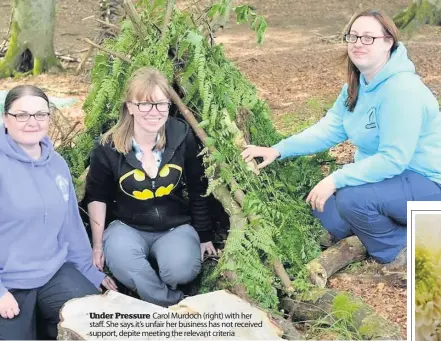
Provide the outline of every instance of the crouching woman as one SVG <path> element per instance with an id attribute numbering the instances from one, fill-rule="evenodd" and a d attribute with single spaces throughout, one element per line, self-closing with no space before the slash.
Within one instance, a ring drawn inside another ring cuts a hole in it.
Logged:
<path id="1" fill-rule="evenodd" d="M 101 270 L 105 261 L 114 276 L 127 287 L 137 292 L 143 300 L 162 306 L 173 305 L 183 298 L 183 292 L 176 286 L 192 281 L 201 270 L 201 259 L 205 253 L 214 254 L 215 250 L 211 241 L 212 228 L 207 198 L 203 197 L 208 187 L 195 138 L 187 123 L 169 116 L 170 101 L 168 80 L 157 70 L 143 67 L 134 74 L 128 84 L 119 122 L 102 137 L 101 141 L 92 152 L 90 168 L 86 182 L 85 203 L 88 207 L 92 230 L 94 254 L 94 262 Z M 107 210 L 111 208 L 114 219 L 104 231 Z M 158 270 L 152 266 L 151 260 L 156 260 Z M 188 193 L 188 199 L 184 195 L 184 185 Z"/>

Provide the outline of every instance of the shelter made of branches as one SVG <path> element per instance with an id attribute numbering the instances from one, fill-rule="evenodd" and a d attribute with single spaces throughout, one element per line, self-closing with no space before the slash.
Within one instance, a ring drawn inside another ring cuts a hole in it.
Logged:
<path id="1" fill-rule="evenodd" d="M 204 158 L 209 185 L 208 194 L 214 194 L 230 216 L 230 232 L 217 267 L 213 273 L 208 274 L 205 283 L 211 283 L 213 290 L 220 282 L 243 286 L 248 296 L 256 300 L 262 307 L 277 308 L 279 302 L 277 290 L 292 286 L 290 281 L 302 277 L 306 264 L 320 253 L 318 241 L 321 229 L 304 201 L 305 196 L 311 188 L 322 176 L 320 161 L 326 154 L 277 162 L 258 175 L 254 174 L 242 160 L 240 154 L 245 143 L 270 146 L 283 139 L 272 125 L 267 103 L 259 99 L 256 89 L 225 56 L 222 45 L 214 45 L 205 28 L 197 24 L 193 13 L 175 9 L 164 26 L 164 19 L 167 15 L 166 6 L 148 1 L 137 1 L 138 11 L 122 23 L 119 36 L 104 41 L 103 48 L 108 52 L 100 51 L 95 58 L 91 76 L 92 87 L 84 105 L 86 114 L 84 131 L 77 137 L 73 145 L 63 147 L 60 151 L 68 162 L 77 184 L 81 186 L 81 176 L 88 165 L 88 158 L 97 138 L 117 121 L 126 83 L 134 71 L 144 66 L 152 66 L 162 71 L 183 100 L 180 107 L 176 109 L 176 115 L 182 115 L 182 105 L 194 113 L 200 129 L 206 132 Z M 281 276 L 276 276 L 274 266 L 286 267 L 285 286 L 280 283 Z"/>
<path id="2" fill-rule="evenodd" d="M 98 50 L 91 73 L 92 86 L 83 107 L 86 113 L 84 130 L 70 144 L 62 144 L 58 149 L 68 162 L 77 187 L 77 194 L 81 198 L 91 150 L 99 136 L 115 124 L 118 119 L 127 81 L 135 71 L 144 66 L 156 67 L 166 75 L 171 85 L 172 115 L 184 117 L 200 139 L 209 186 L 207 195 L 212 195 L 218 200 L 229 217 L 229 231 L 219 243 L 223 249 L 216 267 L 203 270 L 202 292 L 225 288 L 273 313 L 288 336 L 293 325 L 275 314 L 282 308 L 290 313 L 290 318 L 300 321 L 317 320 L 326 315 L 326 323 L 343 313 L 353 327 L 352 333 L 367 339 L 396 339 L 400 328 L 376 314 L 373 309 L 360 301 L 323 288 L 314 287 L 310 283 L 326 282 L 327 277 L 353 260 L 365 258 L 365 249 L 358 240 L 348 240 L 337 243 L 330 253 L 321 253 L 319 239 L 324 231 L 305 202 L 306 195 L 323 176 L 321 165 L 325 160 L 332 172 L 335 165 L 327 153 L 275 162 L 259 172 L 254 164 L 245 164 L 240 154 L 246 144 L 270 146 L 278 142 L 284 137 L 275 130 L 270 118 L 270 111 L 266 102 L 260 99 L 256 89 L 225 56 L 222 45 L 214 44 L 215 27 L 222 27 L 232 8 L 230 0 L 221 0 L 205 10 L 197 10 L 193 5 L 182 11 L 173 6 L 174 2 L 139 0 L 135 9 L 131 0 L 123 0 L 127 19 L 122 22 L 117 36 L 106 39 L 102 45 L 90 42 Z M 266 24 L 248 7 L 244 5 L 234 8 L 240 22 L 248 20 L 261 42 Z M 320 277 L 320 281 L 311 280 L 311 272 Z M 331 253 L 344 256 L 328 260 Z"/>

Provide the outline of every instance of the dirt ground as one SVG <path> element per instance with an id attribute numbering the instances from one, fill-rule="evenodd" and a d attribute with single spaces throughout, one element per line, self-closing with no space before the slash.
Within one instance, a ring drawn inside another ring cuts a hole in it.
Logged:
<path id="1" fill-rule="evenodd" d="M 257 46 L 254 34 L 246 25 L 237 25 L 231 20 L 224 31 L 218 33 L 217 42 L 224 44 L 227 55 L 236 65 L 256 86 L 262 98 L 266 99 L 270 105 L 275 126 L 281 131 L 288 134 L 296 130 L 294 122 L 301 121 L 313 122 L 325 113 L 326 106 L 334 100 L 345 81 L 345 65 L 338 61 L 344 50 L 344 45 L 329 41 L 328 37 L 341 33 L 347 22 L 355 12 L 367 8 L 381 8 L 391 15 L 406 7 L 410 0 L 392 0 L 388 1 L 372 0 L 266 0 L 252 0 L 245 2 L 254 6 L 259 14 L 264 15 L 268 23 L 268 29 L 263 46 Z M 57 2 L 57 18 L 55 42 L 55 48 L 57 52 L 79 58 L 88 46 L 82 39 L 86 37 L 93 38 L 97 33 L 97 24 L 90 16 L 98 16 L 98 0 L 64 0 Z M 419 74 L 439 99 L 441 96 L 441 27 L 423 27 L 412 36 L 403 38 Z M 386 286 L 381 289 L 349 285 L 343 281 L 334 280 L 331 284 L 333 288 L 348 289 L 362 296 L 368 303 L 379 302 L 374 308 L 381 314 L 400 324 L 403 328 L 403 338 L 406 339 L 406 290 Z M 44 75 L 17 80 L 0 80 L 0 89 L 7 89 L 18 83 L 26 83 L 39 85 L 51 95 L 62 97 L 76 97 L 82 102 L 87 94 L 89 82 L 86 75 L 77 76 L 72 73 L 77 63 L 64 63 L 67 72 L 57 75 Z M 7 34 L 10 11 L 11 0 L 0 0 L 0 42 Z M 340 162 L 349 162 L 352 157 L 353 148 L 347 144 L 343 144 L 334 150 Z M 68 110 L 68 114 L 78 119 L 82 118 L 81 103 Z"/>

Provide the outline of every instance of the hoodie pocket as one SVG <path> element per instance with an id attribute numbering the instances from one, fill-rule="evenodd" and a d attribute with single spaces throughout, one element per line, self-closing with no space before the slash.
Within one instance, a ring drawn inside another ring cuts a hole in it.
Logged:
<path id="1" fill-rule="evenodd" d="M 146 213 L 137 213 L 132 215 L 132 221 L 134 225 L 147 226 L 155 227 L 156 228 L 160 228 L 162 225 L 162 218 L 158 209 L 159 208 L 153 207 Z"/>

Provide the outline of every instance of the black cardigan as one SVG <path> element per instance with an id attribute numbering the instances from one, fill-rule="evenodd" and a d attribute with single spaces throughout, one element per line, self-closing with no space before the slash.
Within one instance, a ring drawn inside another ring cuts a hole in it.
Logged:
<path id="1" fill-rule="evenodd" d="M 212 240 L 212 226 L 207 198 L 203 196 L 207 189 L 207 180 L 204 176 L 204 170 L 201 158 L 197 156 L 199 151 L 194 135 L 185 121 L 170 117 L 166 124 L 166 144 L 158 174 L 155 178 L 149 178 L 133 151 L 126 155 L 117 152 L 111 144 L 105 145 L 98 144 L 92 152 L 90 168 L 86 181 L 86 192 L 84 200 L 85 204 L 95 201 L 107 203 L 109 207 L 114 207 L 113 217 L 128 225 L 140 230 L 152 232 L 164 231 L 188 223 L 194 226 L 200 237 L 201 243 Z M 188 199 L 183 196 L 184 182 L 188 193 Z"/>

